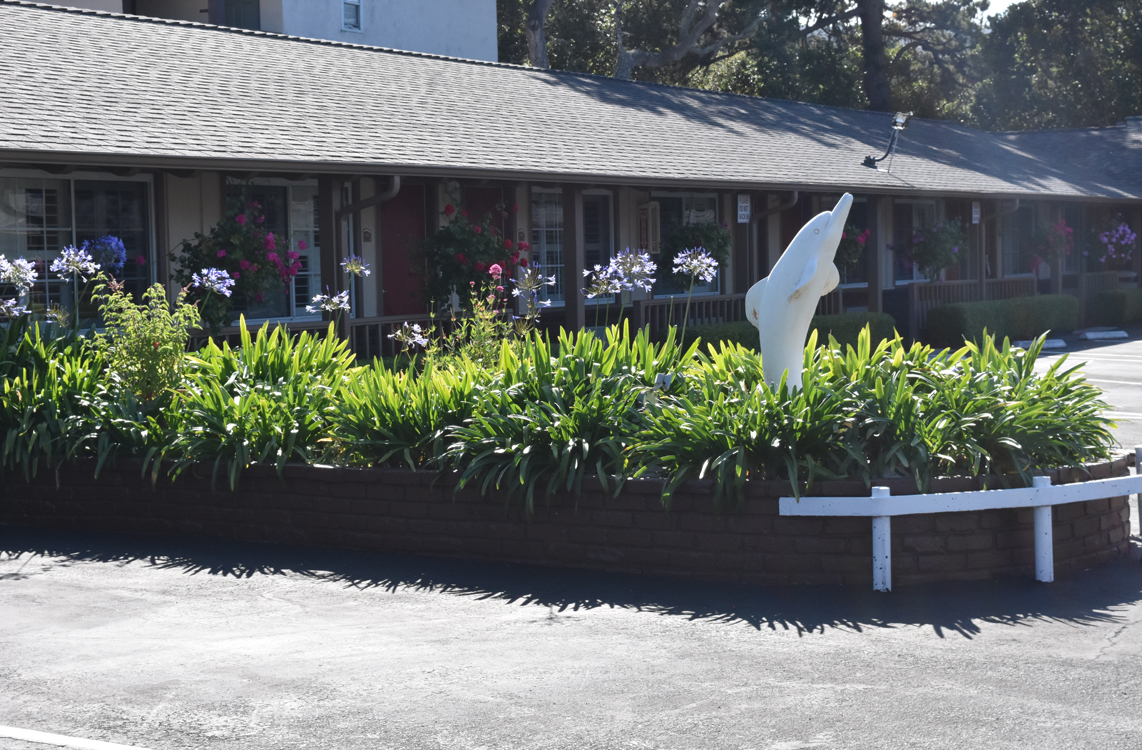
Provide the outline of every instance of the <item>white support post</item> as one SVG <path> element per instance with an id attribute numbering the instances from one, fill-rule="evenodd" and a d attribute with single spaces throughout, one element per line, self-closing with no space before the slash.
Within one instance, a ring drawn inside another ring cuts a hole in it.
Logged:
<path id="1" fill-rule="evenodd" d="M 891 516 L 873 516 L 872 521 L 873 583 L 875 591 L 891 592 Z M 871 497 L 875 499 L 890 497 L 890 489 L 886 487 L 873 487 Z"/>
<path id="2" fill-rule="evenodd" d="M 1052 505 L 1040 505 L 1034 507 L 1034 536 L 1036 579 L 1042 582 L 1054 582 L 1054 575 Z M 1046 476 L 1037 476 L 1032 479 L 1032 487 L 1037 489 L 1051 486 L 1051 478 Z"/>

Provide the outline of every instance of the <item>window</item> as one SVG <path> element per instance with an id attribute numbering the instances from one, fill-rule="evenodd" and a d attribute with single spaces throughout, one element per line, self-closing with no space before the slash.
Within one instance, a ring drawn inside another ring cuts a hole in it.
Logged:
<path id="1" fill-rule="evenodd" d="M 1000 245 L 1003 255 L 1003 275 L 1006 277 L 1031 274 L 1030 260 L 1031 256 L 1027 250 L 1031 240 L 1034 227 L 1034 212 L 1032 206 L 1021 206 L 1016 211 L 1002 215 L 1000 227 Z"/>
<path id="2" fill-rule="evenodd" d="M 655 193 L 651 197 L 660 204 L 661 235 L 665 246 L 669 241 L 671 233 L 681 227 L 717 223 L 717 195 L 710 193 Z M 672 268 L 663 266 L 665 256 L 660 255 L 651 257 L 658 264 L 657 279 L 654 290 L 655 295 L 673 295 L 686 293 L 690 283 L 674 275 Z M 708 283 L 697 280 L 693 287 L 693 293 L 717 293 L 720 289 L 720 282 L 723 269 L 719 269 L 718 277 L 713 281 Z"/>
<path id="3" fill-rule="evenodd" d="M 252 300 L 234 299 L 232 307 L 236 315 L 241 312 L 249 321 L 276 318 L 314 318 L 305 308 L 321 289 L 320 276 L 317 186 L 310 184 L 286 184 L 282 181 L 267 181 L 259 184 L 227 184 L 226 191 L 228 199 L 257 201 L 263 209 L 266 217 L 264 227 L 278 238 L 289 237 L 289 249 L 298 253 L 302 270 L 283 287 L 280 294 L 265 294 L 262 302 L 258 303 Z"/>
<path id="4" fill-rule="evenodd" d="M 224 13 L 225 25 L 231 27 L 255 30 L 260 30 L 260 0 L 225 0 L 224 7 Z"/>
<path id="5" fill-rule="evenodd" d="M 558 191 L 533 188 L 531 211 L 532 241 L 532 252 L 539 257 L 544 275 L 555 275 L 556 283 L 554 287 L 542 286 L 544 299 L 561 303 L 565 300 L 563 217 L 562 194 Z"/>
<path id="6" fill-rule="evenodd" d="M 76 292 L 70 280 L 60 278 L 48 269 L 64 247 L 111 234 L 122 239 L 126 249 L 126 262 L 117 277 L 125 282 L 128 291 L 139 295 L 151 281 L 152 245 L 148 183 L 136 180 L 112 180 L 62 179 L 13 176 L 0 178 L 0 253 L 10 259 L 20 257 L 32 262 L 39 274 L 26 302 L 34 312 L 42 312 L 49 306 L 57 303 L 69 309 L 73 307 Z M 88 297 L 81 302 L 81 317 L 86 320 L 95 312 Z M 8 296 L 15 290 L 5 289 L 3 293 Z"/>
<path id="7" fill-rule="evenodd" d="M 935 224 L 936 208 L 934 202 L 918 202 L 895 202 L 893 213 L 893 235 L 894 281 L 899 284 L 926 280 L 915 266 L 911 258 L 911 247 L 916 233 Z"/>
<path id="8" fill-rule="evenodd" d="M 342 29 L 348 31 L 354 31 L 358 32 L 362 31 L 361 6 L 361 0 L 343 0 L 343 22 Z"/>

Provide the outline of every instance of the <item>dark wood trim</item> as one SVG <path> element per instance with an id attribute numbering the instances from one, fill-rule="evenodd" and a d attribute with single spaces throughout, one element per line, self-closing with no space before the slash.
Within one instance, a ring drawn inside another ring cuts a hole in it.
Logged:
<path id="1" fill-rule="evenodd" d="M 870 234 L 866 247 L 874 248 L 874 252 L 868 254 L 867 279 L 867 305 L 869 313 L 878 313 L 883 311 L 882 256 L 887 251 L 884 245 L 884 235 L 883 228 L 885 223 L 890 223 L 891 219 L 887 222 L 882 220 L 881 207 L 886 199 L 891 205 L 891 198 L 884 199 L 876 195 L 867 195 L 867 211 L 870 219 L 869 224 Z"/>
<path id="2" fill-rule="evenodd" d="M 169 280 L 170 269 L 169 260 L 170 247 L 169 226 L 169 204 L 165 173 L 161 171 L 153 174 L 152 179 L 153 205 L 155 246 L 154 261 L 155 280 L 165 286 Z"/>
<path id="3" fill-rule="evenodd" d="M 341 233 L 340 228 L 336 226 L 336 212 L 340 205 L 340 194 L 342 181 L 340 177 L 329 175 L 321 175 L 318 179 L 318 229 L 320 241 L 319 248 L 319 266 L 322 285 L 334 286 L 339 268 L 337 257 L 340 243 L 339 238 Z"/>
<path id="4" fill-rule="evenodd" d="M 585 253 L 583 241 L 583 187 L 576 185 L 564 185 L 562 194 L 563 204 L 563 232 L 565 327 L 570 330 L 577 330 L 583 327 L 585 320 L 585 298 L 581 291 L 579 284 L 582 278 Z"/>

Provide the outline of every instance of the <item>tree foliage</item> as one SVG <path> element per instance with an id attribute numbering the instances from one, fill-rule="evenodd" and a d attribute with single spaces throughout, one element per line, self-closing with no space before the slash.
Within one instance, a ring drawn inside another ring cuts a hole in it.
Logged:
<path id="1" fill-rule="evenodd" d="M 985 19 L 986 0 L 612 0 L 499 0 L 500 54 L 504 61 L 566 70 L 853 108 L 912 111 L 920 117 L 956 120 L 986 128 L 1008 129 L 1108 125 L 1142 112 L 1142 0 L 1027 0 L 1013 5 L 1003 14 Z M 530 27 L 542 16 L 542 35 Z"/>

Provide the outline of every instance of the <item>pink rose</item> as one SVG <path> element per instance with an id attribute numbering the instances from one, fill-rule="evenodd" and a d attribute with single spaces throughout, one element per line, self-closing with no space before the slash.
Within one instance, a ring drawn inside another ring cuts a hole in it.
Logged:
<path id="1" fill-rule="evenodd" d="M 257 292 L 254 297 L 255 301 L 259 303 L 263 302 L 264 300 L 263 294 L 261 292 Z"/>
<path id="2" fill-rule="evenodd" d="M 266 260 L 273 262 L 279 262 L 279 256 L 274 252 L 266 252 Z"/>
<path id="3" fill-rule="evenodd" d="M 247 219 L 245 214 L 240 214 L 235 217 L 236 222 L 243 227 L 247 223 Z"/>
<path id="4" fill-rule="evenodd" d="M 455 207 L 450 203 L 445 206 L 443 213 L 447 216 L 451 216 L 455 211 Z"/>
<path id="5" fill-rule="evenodd" d="M 519 250 L 525 251 L 530 249 L 530 243 L 523 241 L 519 241 L 518 246 Z"/>
<path id="6" fill-rule="evenodd" d="M 298 242 L 298 246 L 299 250 L 306 250 L 308 246 L 305 240 L 301 240 Z"/>
<path id="7" fill-rule="evenodd" d="M 482 262 L 478 262 L 474 265 L 477 272 L 482 272 L 486 270 L 487 266 Z"/>
<path id="8" fill-rule="evenodd" d="M 287 257 L 291 260 L 295 260 L 299 259 L 299 253 L 293 251 L 289 251 L 288 253 L 287 251 Z"/>
<path id="9" fill-rule="evenodd" d="M 266 235 L 264 242 L 265 246 L 267 250 L 276 250 L 276 242 L 272 232 Z"/>
<path id="10" fill-rule="evenodd" d="M 264 215 L 260 215 L 256 220 L 257 225 L 258 224 L 262 224 L 265 220 L 265 216 Z"/>
<path id="11" fill-rule="evenodd" d="M 240 275 L 239 271 L 235 271 L 231 272 L 232 279 L 239 279 Z"/>
<path id="12" fill-rule="evenodd" d="M 519 265 L 524 268 L 528 268 L 528 260 L 525 258 L 521 258 L 519 262 Z"/>
<path id="13" fill-rule="evenodd" d="M 505 239 L 504 243 L 504 247 L 507 249 L 512 249 L 514 245 L 513 244 L 512 240 L 508 239 Z"/>
<path id="14" fill-rule="evenodd" d="M 144 266 L 146 262 L 146 258 L 142 255 L 138 255 L 135 260 L 135 263 L 140 266 Z"/>
<path id="15" fill-rule="evenodd" d="M 480 225 L 476 225 L 472 228 L 475 232 L 475 233 L 479 234 L 482 232 L 482 228 Z"/>
<path id="16" fill-rule="evenodd" d="M 217 257 L 221 258 L 226 256 L 227 252 L 223 249 L 219 249 L 217 252 Z"/>
<path id="17" fill-rule="evenodd" d="M 246 260 L 244 260 L 244 259 L 240 261 L 240 268 L 241 270 L 245 270 L 249 269 L 251 264 Z"/>

